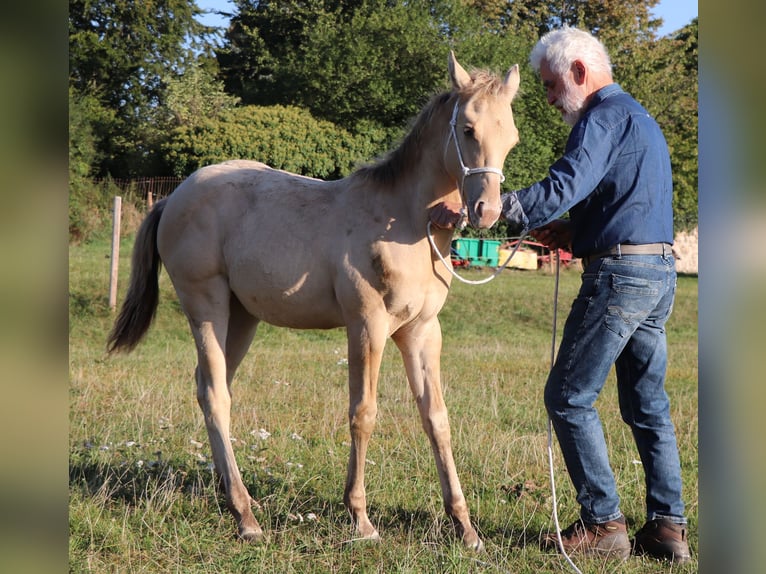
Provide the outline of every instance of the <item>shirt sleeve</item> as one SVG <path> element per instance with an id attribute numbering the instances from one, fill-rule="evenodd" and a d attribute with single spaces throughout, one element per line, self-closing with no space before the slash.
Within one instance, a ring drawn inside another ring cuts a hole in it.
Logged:
<path id="1" fill-rule="evenodd" d="M 565 154 L 549 168 L 549 175 L 544 179 L 530 186 L 517 191 L 518 199 L 527 218 L 530 230 L 539 227 L 553 220 L 584 199 L 594 191 L 607 172 L 616 154 L 613 130 L 603 125 L 592 117 L 581 120 L 573 129 L 569 137 Z"/>

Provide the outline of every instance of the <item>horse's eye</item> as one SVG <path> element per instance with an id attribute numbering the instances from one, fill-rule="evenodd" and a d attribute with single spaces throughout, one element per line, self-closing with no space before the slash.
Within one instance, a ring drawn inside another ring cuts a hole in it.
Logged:
<path id="1" fill-rule="evenodd" d="M 473 138 L 474 136 L 474 131 L 473 127 L 469 126 L 465 126 L 463 132 L 466 137 Z"/>

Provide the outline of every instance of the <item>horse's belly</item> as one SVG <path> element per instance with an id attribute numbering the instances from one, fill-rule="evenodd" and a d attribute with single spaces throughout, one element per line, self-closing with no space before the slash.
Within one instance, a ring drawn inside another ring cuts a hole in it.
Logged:
<path id="1" fill-rule="evenodd" d="M 267 289 L 263 283 L 258 286 L 250 286 L 246 289 L 232 288 L 235 294 L 248 312 L 261 320 L 277 326 L 301 329 L 325 329 L 343 326 L 342 312 L 331 288 L 320 289 L 300 281 L 290 285 L 269 285 Z"/>

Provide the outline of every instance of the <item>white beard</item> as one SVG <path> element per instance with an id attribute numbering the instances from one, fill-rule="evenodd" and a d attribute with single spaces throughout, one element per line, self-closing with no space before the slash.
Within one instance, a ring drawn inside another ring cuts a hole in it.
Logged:
<path id="1" fill-rule="evenodd" d="M 565 86 L 559 98 L 558 104 L 558 108 L 562 114 L 563 121 L 570 126 L 574 126 L 580 119 L 584 110 L 585 102 L 585 96 L 575 91 L 571 82 L 565 81 Z"/>

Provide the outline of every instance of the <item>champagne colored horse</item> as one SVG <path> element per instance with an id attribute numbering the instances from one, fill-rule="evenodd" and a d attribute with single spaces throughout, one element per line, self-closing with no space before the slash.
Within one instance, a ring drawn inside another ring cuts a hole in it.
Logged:
<path id="1" fill-rule="evenodd" d="M 483 545 L 472 524 L 454 463 L 449 423 L 440 383 L 441 330 L 437 316 L 447 297 L 451 276 L 432 251 L 427 236 L 428 210 L 440 201 L 464 202 L 471 226 L 489 229 L 501 214 L 500 186 L 505 156 L 519 140 L 510 105 L 519 85 L 518 66 L 513 66 L 503 79 L 483 71 L 466 72 L 450 53 L 449 66 L 453 90 L 434 97 L 420 113 L 411 130 L 398 147 L 382 159 L 338 181 L 323 181 L 276 170 L 255 161 L 230 161 L 201 168 L 182 183 L 166 200 L 159 201 L 144 221 L 136 237 L 128 293 L 109 338 L 108 351 L 133 350 L 150 326 L 158 303 L 158 273 L 163 262 L 189 322 L 197 348 L 196 385 L 216 467 L 225 489 L 227 505 L 237 522 L 239 537 L 257 541 L 263 533 L 251 510 L 251 498 L 242 481 L 230 441 L 230 387 L 235 372 L 251 344 L 259 321 L 290 328 L 319 329 L 346 327 L 348 340 L 350 452 L 344 498 L 358 537 L 375 540 L 380 536 L 368 517 L 364 479 L 366 452 L 377 414 L 376 392 L 383 347 L 390 336 L 401 352 L 409 383 L 435 457 L 445 508 L 465 546 L 480 549 Z M 433 238 L 442 253 L 449 253 L 452 231 L 436 229 Z"/>

